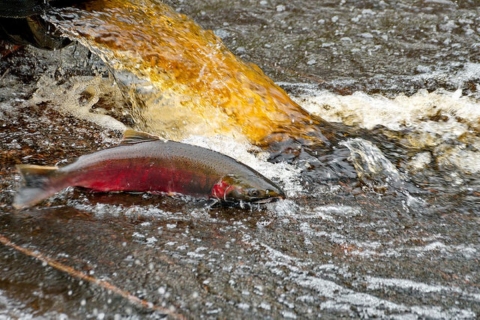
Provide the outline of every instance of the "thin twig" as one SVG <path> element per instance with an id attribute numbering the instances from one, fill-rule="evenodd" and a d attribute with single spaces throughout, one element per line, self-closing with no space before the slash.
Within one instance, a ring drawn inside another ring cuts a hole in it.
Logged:
<path id="1" fill-rule="evenodd" d="M 30 250 L 12 242 L 6 237 L 0 234 L 0 243 L 17 251 L 41 261 L 60 271 L 64 272 L 75 278 L 86 281 L 99 286 L 114 293 L 119 295 L 132 303 L 151 310 L 160 312 L 168 315 L 175 319 L 185 319 L 184 315 L 177 314 L 166 308 L 154 305 L 154 304 L 145 300 L 141 299 L 118 287 L 107 281 L 95 278 L 62 263 L 38 252 Z"/>
<path id="2" fill-rule="evenodd" d="M 1 82 L 10 71 L 10 68 L 7 68 L 5 72 L 0 76 L 0 80 Z"/>

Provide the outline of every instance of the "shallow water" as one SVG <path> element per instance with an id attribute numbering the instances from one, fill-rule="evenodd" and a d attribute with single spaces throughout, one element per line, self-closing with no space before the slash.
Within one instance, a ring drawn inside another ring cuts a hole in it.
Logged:
<path id="1" fill-rule="evenodd" d="M 1 269 L 0 280 L 0 318 L 161 318 L 163 313 L 172 318 L 260 317 L 265 318 L 390 318 L 475 319 L 480 312 L 480 304 L 478 182 L 479 63 L 475 47 L 479 42 L 479 12 L 473 2 L 430 1 L 414 4 L 403 2 L 325 2 L 319 7 L 307 1 L 276 2 L 259 1 L 236 4 L 219 1 L 198 4 L 171 2 L 175 10 L 186 13 L 224 39 L 226 46 L 245 59 L 257 63 L 306 110 L 330 122 L 321 127 L 329 144 L 317 145 L 301 141 L 282 141 L 263 150 L 235 137 L 190 135 L 184 140 L 232 155 L 280 184 L 287 191 L 288 199 L 260 208 L 207 208 L 205 201 L 138 194 L 92 194 L 69 188 L 38 206 L 18 213 L 9 206 L 19 182 L 13 166 L 17 163 L 51 164 L 69 162 L 80 155 L 117 144 L 123 128 L 138 121 L 103 63 L 79 45 L 53 54 L 29 49 L 2 59 L 0 118 L 1 171 L 0 200 Z"/>

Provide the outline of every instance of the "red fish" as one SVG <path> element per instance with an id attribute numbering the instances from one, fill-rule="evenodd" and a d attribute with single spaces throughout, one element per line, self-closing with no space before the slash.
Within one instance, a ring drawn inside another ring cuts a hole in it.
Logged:
<path id="1" fill-rule="evenodd" d="M 285 197 L 283 191 L 271 181 L 249 167 L 225 155 L 201 147 L 170 141 L 166 141 L 150 135 L 127 129 L 123 141 L 119 146 L 79 157 L 75 162 L 63 167 L 48 167 L 32 165 L 18 165 L 17 167 L 26 183 L 15 196 L 13 206 L 18 209 L 26 208 L 34 205 L 69 186 L 81 187 L 101 192 L 118 191 L 142 192 L 190 195 L 199 198 L 209 198 L 228 203 L 233 202 L 265 203 Z"/>

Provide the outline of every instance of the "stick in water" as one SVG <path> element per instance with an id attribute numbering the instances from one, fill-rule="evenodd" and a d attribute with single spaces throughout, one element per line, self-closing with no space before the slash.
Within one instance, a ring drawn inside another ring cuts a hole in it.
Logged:
<path id="1" fill-rule="evenodd" d="M 27 249 L 12 242 L 6 237 L 0 234 L 0 243 L 17 251 L 41 261 L 62 272 L 64 272 L 75 278 L 86 281 L 99 286 L 114 293 L 119 295 L 132 303 L 151 310 L 160 312 L 168 315 L 175 319 L 185 319 L 184 316 L 174 313 L 169 309 L 154 305 L 153 303 L 141 299 L 107 281 L 95 278 L 51 258 L 38 252 Z"/>

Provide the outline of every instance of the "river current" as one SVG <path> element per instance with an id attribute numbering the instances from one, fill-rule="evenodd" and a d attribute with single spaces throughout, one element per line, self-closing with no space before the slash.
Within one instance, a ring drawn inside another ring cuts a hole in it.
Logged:
<path id="1" fill-rule="evenodd" d="M 266 109 L 273 112 L 303 108 L 293 116 L 305 127 L 279 125 L 282 135 L 266 145 L 257 142 L 278 118 L 256 127 L 268 113 L 255 116 L 256 121 L 229 120 L 228 103 L 217 109 L 204 109 L 197 115 L 192 110 L 206 102 L 218 104 L 205 92 L 188 100 L 191 90 L 187 85 L 169 86 L 170 82 L 122 62 L 108 60 L 112 57 L 87 40 L 52 54 L 28 48 L 2 59 L 0 115 L 1 176 L 0 209 L 0 268 L 0 318 L 163 318 L 295 318 L 475 319 L 480 314 L 480 228 L 479 202 L 480 154 L 480 63 L 477 52 L 480 45 L 480 14 L 473 2 L 431 1 L 422 2 L 330 1 L 315 5 L 308 1 L 244 1 L 238 5 L 216 0 L 201 5 L 172 0 L 173 12 L 186 13 L 205 28 L 213 30 L 236 55 L 259 65 L 290 98 L 279 98 L 286 106 Z M 51 165 L 72 162 L 77 156 L 118 144 L 124 127 L 130 126 L 225 153 L 249 165 L 284 188 L 288 199 L 259 208 L 208 208 L 204 201 L 143 194 L 94 194 L 69 188 L 34 208 L 16 212 L 10 205 L 19 181 L 13 165 L 20 163 Z M 158 130 L 151 127 L 159 118 L 138 104 L 153 93 L 143 106 L 149 111 L 159 102 L 157 89 L 164 94 L 164 100 L 185 106 L 192 117 L 176 117 L 185 111 L 159 112 L 167 118 Z M 69 8 L 64 28 L 75 28 Z M 62 27 L 57 13 L 49 18 Z M 249 84 L 247 90 L 262 91 Z M 311 123 L 303 114 L 313 114 Z"/>

